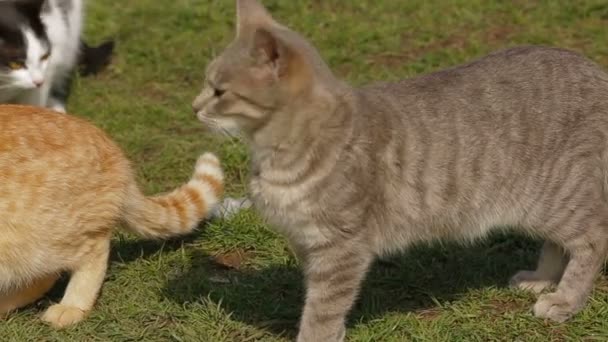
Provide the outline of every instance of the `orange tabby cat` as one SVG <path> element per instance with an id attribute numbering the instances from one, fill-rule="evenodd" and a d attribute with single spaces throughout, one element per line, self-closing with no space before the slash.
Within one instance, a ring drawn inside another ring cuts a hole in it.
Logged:
<path id="1" fill-rule="evenodd" d="M 223 175 L 218 159 L 210 153 L 203 154 L 198 160 L 193 177 L 187 184 L 168 194 L 154 197 L 145 197 L 137 187 L 131 167 L 120 149 L 99 129 L 81 119 L 33 107 L 1 105 L 0 110 L 0 237 L 0 316 L 32 302 L 45 294 L 53 285 L 62 271 L 71 272 L 71 278 L 62 301 L 50 307 L 43 315 L 43 320 L 57 327 L 63 327 L 81 321 L 92 308 L 100 289 L 106 272 L 112 230 L 121 220 L 136 233 L 149 238 L 163 238 L 191 232 L 203 218 L 207 217 L 216 206 L 223 191 Z"/>

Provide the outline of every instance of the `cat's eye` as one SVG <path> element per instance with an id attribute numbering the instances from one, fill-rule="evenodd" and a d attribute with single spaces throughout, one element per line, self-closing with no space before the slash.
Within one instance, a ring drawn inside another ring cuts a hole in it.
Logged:
<path id="1" fill-rule="evenodd" d="M 50 56 L 50 51 L 48 52 L 42 56 L 40 60 L 43 61 L 47 60 Z"/>
<path id="2" fill-rule="evenodd" d="M 25 66 L 23 62 L 16 61 L 12 61 L 8 63 L 8 67 L 13 70 L 16 70 L 23 69 Z"/>
<path id="3" fill-rule="evenodd" d="M 214 96 L 218 98 L 222 97 L 226 92 L 226 91 L 221 89 L 215 88 L 214 89 Z"/>

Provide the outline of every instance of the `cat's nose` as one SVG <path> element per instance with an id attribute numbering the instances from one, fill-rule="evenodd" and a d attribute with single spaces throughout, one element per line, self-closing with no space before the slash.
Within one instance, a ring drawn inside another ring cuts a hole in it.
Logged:
<path id="1" fill-rule="evenodd" d="M 197 114 L 202 108 L 200 102 L 195 100 L 192 104 L 191 106 L 194 113 L 195 114 Z"/>
<path id="2" fill-rule="evenodd" d="M 44 80 L 42 79 L 37 80 L 39 79 L 32 81 L 34 85 L 38 88 L 40 88 L 44 82 Z"/>
<path id="3" fill-rule="evenodd" d="M 196 97 L 191 106 L 194 113 L 197 114 L 204 106 L 204 98 L 201 96 L 203 95 L 200 95 Z"/>

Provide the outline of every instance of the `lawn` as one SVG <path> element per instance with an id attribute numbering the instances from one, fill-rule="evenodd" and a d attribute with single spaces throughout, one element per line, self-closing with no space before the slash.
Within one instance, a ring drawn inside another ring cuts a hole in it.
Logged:
<path id="1" fill-rule="evenodd" d="M 253 211 L 245 211 L 230 220 L 215 220 L 202 225 L 195 235 L 165 243 L 141 241 L 128 234 L 116 234 L 107 280 L 95 309 L 87 321 L 66 331 L 55 331 L 38 321 L 39 312 L 62 295 L 62 284 L 37 305 L 21 310 L 0 324 L 0 341 L 289 341 L 295 337 L 304 291 L 299 270 L 283 239 L 272 231 Z M 246 149 L 239 141 L 220 139 L 208 134 L 190 111 L 190 103 L 200 89 L 206 64 L 233 38 L 234 1 L 222 0 L 105 0 L 88 2 L 87 41 L 97 43 L 108 37 L 116 38 L 118 46 L 112 65 L 100 76 L 77 79 L 69 105 L 69 110 L 98 124 L 122 146 L 133 162 L 146 193 L 168 190 L 187 180 L 197 155 L 208 150 L 218 153 L 226 166 L 228 195 L 238 196 L 245 193 L 248 168 Z M 576 49 L 608 68 L 608 5 L 605 0 L 552 1 L 444 0 L 264 0 L 278 19 L 311 38 L 337 74 L 355 84 L 376 80 L 409 77 L 460 63 L 497 49 L 520 44 L 544 44 Z M 422 246 L 376 264 L 366 282 L 361 299 L 349 319 L 349 341 L 535 341 L 608 340 L 608 278 L 601 276 L 587 308 L 567 324 L 553 324 L 534 318 L 530 310 L 536 296 L 506 288 L 507 279 L 518 269 L 533 267 L 540 242 L 513 235 L 499 235 L 471 246 L 444 245 Z"/>

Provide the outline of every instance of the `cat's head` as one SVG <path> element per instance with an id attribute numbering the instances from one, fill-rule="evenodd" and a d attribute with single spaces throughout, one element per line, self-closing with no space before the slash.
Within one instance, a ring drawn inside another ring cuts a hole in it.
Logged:
<path id="1" fill-rule="evenodd" d="M 10 89 L 30 89 L 39 87 L 46 81 L 45 76 L 51 49 L 44 25 L 41 20 L 41 12 L 45 0 L 9 0 L 0 2 L 0 91 Z"/>
<path id="2" fill-rule="evenodd" d="M 214 130 L 230 134 L 239 133 L 251 134 L 277 116 L 288 112 L 292 114 L 303 108 L 309 108 L 310 103 L 319 103 L 317 97 L 327 93 L 337 81 L 314 47 L 300 35 L 275 21 L 264 7 L 256 0 L 237 0 L 237 23 L 235 39 L 218 57 L 211 61 L 207 67 L 203 89 L 193 103 L 193 107 L 198 119 Z"/>

